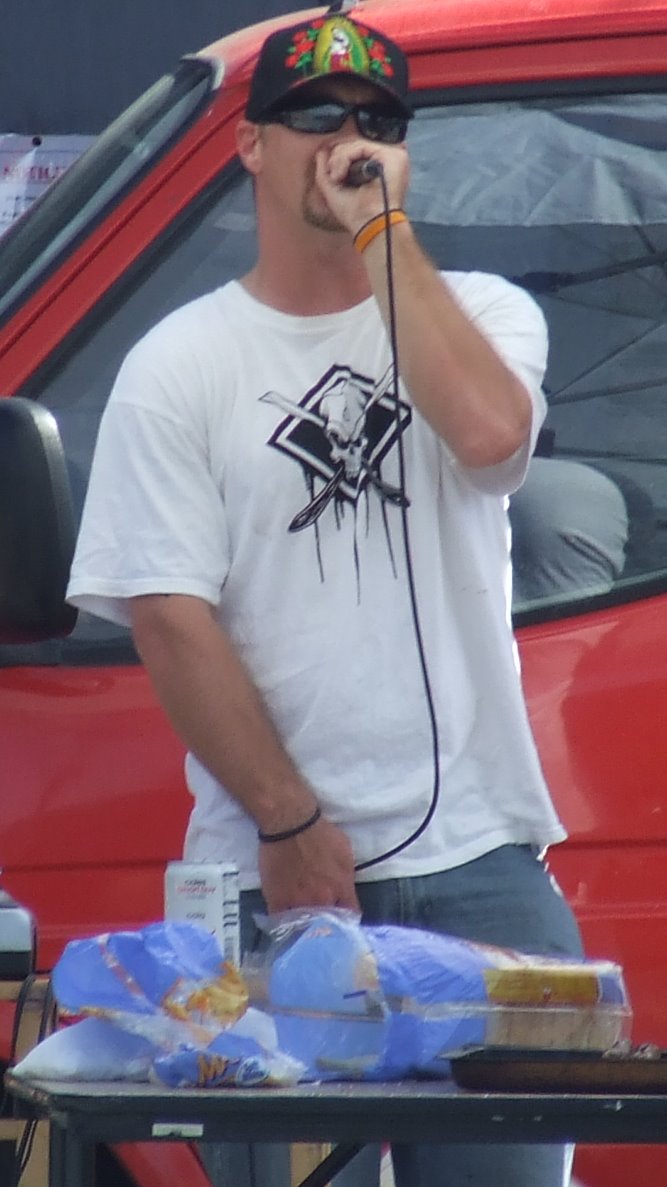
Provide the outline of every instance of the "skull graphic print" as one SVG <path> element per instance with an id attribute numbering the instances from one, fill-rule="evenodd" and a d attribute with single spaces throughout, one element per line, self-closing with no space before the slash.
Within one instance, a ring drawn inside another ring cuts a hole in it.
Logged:
<path id="1" fill-rule="evenodd" d="M 373 489 L 381 500 L 403 507 L 409 502 L 400 487 L 384 482 L 381 471 L 381 464 L 411 420 L 411 411 L 408 405 L 393 394 L 390 368 L 378 383 L 335 363 L 298 403 L 277 391 L 266 392 L 259 398 L 287 413 L 267 443 L 297 461 L 304 471 L 309 498 L 306 504 L 296 511 L 288 530 L 294 532 L 313 526 L 329 506 L 350 503 L 356 507 L 360 494 L 367 489 Z"/>

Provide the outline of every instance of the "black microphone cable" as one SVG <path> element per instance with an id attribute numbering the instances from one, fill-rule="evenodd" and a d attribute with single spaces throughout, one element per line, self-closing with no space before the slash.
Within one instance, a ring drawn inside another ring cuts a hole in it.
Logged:
<path id="1" fill-rule="evenodd" d="M 400 399 L 394 275 L 391 228 L 388 223 L 390 208 L 386 181 L 381 164 L 375 160 L 363 170 L 366 181 L 375 176 L 380 182 L 387 226 L 385 241 L 389 331 L 397 439 L 398 475 L 398 488 L 403 496 L 400 503 L 403 546 L 413 628 L 430 725 L 433 754 L 433 781 L 429 806 L 422 820 L 412 833 L 399 843 L 376 856 L 354 865 L 355 872 L 368 869 L 403 851 L 425 831 L 433 817 L 439 800 L 440 782 L 439 735 L 434 701 L 424 644 L 418 605 L 410 539 L 408 515 L 409 501 L 406 494 L 405 457 Z"/>

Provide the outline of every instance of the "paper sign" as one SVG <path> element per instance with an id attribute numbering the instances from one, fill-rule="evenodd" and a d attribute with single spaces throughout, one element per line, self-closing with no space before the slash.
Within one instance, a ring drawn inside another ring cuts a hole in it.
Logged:
<path id="1" fill-rule="evenodd" d="M 33 137 L 14 134 L 0 135 L 0 235 L 20 215 L 70 166 L 93 140 L 93 136 L 79 135 Z"/>

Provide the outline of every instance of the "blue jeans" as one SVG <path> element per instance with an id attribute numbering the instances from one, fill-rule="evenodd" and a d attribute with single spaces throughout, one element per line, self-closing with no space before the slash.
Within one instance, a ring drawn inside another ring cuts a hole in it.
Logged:
<path id="1" fill-rule="evenodd" d="M 582 945 L 575 918 L 546 868 L 529 845 L 506 845 L 452 870 L 425 876 L 358 884 L 357 889 L 365 923 L 393 922 L 534 953 L 582 956 Z M 396 1187 L 562 1187 L 568 1182 L 572 1150 L 562 1146 L 489 1144 L 469 1146 L 454 1144 L 397 1145 L 391 1147 Z M 269 1147 L 215 1147 L 218 1155 L 214 1181 L 217 1187 L 285 1187 L 290 1182 L 288 1148 L 274 1145 Z M 378 1187 L 380 1147 L 368 1146 L 333 1181 L 336 1187 Z M 265 939 L 252 917 L 266 912 L 260 891 L 242 893 L 242 951 L 255 951 Z M 211 1172 L 214 1149 L 204 1155 Z"/>

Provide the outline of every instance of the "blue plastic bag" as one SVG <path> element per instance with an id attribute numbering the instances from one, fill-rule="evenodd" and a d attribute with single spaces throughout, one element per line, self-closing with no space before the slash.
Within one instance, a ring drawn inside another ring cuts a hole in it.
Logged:
<path id="1" fill-rule="evenodd" d="M 248 1006 L 248 991 L 241 973 L 223 958 L 216 939 L 204 929 L 191 923 L 171 921 L 152 924 L 138 931 L 111 933 L 68 943 L 53 972 L 53 990 L 61 1011 L 75 1017 L 103 1019 L 119 1033 L 143 1038 L 152 1054 L 150 1077 L 169 1085 L 205 1087 L 229 1084 L 295 1084 L 306 1070 L 297 1060 L 280 1052 L 273 1020 Z M 118 1051 L 122 1063 L 122 1051 L 133 1049 L 119 1042 Z"/>
<path id="2" fill-rule="evenodd" d="M 270 937 L 268 949 L 260 959 L 248 962 L 247 973 L 261 989 L 275 1021 L 280 1049 L 299 1058 L 313 1078 L 391 1080 L 413 1075 L 449 1076 L 449 1056 L 463 1048 L 492 1045 L 607 1049 L 627 1034 L 631 1016 L 620 967 L 612 962 L 530 955 L 415 928 L 363 925 L 352 911 L 301 909 L 259 921 Z"/>

